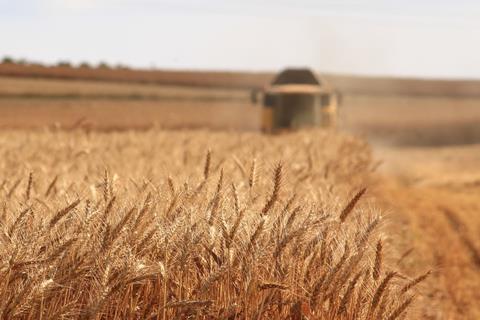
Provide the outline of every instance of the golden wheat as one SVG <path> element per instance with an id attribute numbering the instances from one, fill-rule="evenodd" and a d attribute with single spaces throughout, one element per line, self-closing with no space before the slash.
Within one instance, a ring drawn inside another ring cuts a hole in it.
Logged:
<path id="1" fill-rule="evenodd" d="M 372 319 L 380 317 L 395 319 L 403 314 L 412 301 L 410 297 L 398 304 L 403 294 L 424 279 L 426 274 L 411 281 L 392 281 L 395 272 L 388 273 L 379 285 L 375 280 L 380 274 L 381 257 L 389 253 L 379 240 L 382 230 L 380 214 L 362 205 L 361 198 L 366 189 L 358 190 L 357 186 L 368 184 L 371 155 L 365 144 L 349 137 L 320 131 L 309 131 L 279 136 L 264 136 L 254 133 L 216 133 L 201 131 L 162 131 L 97 133 L 73 131 L 5 132 L 0 138 L 0 165 L 6 181 L 0 191 L 0 198 L 4 204 L 0 230 L 1 317 L 7 319 L 194 319 Z M 27 177 L 27 187 L 22 192 L 17 186 Z M 348 200 L 353 191 L 357 195 Z"/>

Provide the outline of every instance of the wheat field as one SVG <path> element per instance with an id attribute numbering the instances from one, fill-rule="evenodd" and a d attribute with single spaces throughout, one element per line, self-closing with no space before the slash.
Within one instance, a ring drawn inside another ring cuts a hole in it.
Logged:
<path id="1" fill-rule="evenodd" d="M 3 319 L 381 319 L 394 320 L 421 316 L 414 300 L 422 294 L 418 289 L 429 274 L 428 270 L 415 274 L 406 274 L 391 258 L 397 248 L 387 238 L 383 215 L 366 187 L 371 183 L 371 173 L 376 167 L 367 143 L 349 136 L 325 131 L 307 131 L 275 136 L 247 133 L 151 130 L 142 132 L 128 131 L 104 133 L 79 130 L 61 131 L 49 130 L 34 131 L 4 131 L 0 137 L 0 200 L 0 257 L 0 312 Z"/>
<path id="2" fill-rule="evenodd" d="M 478 98 L 346 94 L 339 112 L 339 130 L 368 138 L 369 144 L 345 133 L 316 130 L 270 136 L 254 132 L 260 127 L 261 108 L 250 103 L 247 89 L 195 88 L 118 83 L 12 78 L 0 77 L 0 190 L 1 318 L 11 319 L 422 319 L 479 319 L 480 313 L 479 236 L 479 145 L 466 145 L 478 141 Z M 185 130 L 204 127 L 209 130 Z"/>

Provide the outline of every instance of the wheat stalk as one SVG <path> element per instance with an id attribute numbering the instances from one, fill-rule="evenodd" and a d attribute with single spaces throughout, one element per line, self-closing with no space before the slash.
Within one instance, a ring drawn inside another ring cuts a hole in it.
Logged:
<path id="1" fill-rule="evenodd" d="M 431 271 L 427 271 L 426 273 L 414 279 L 405 285 L 403 287 L 401 290 L 402 293 L 405 293 L 414 287 L 428 278 L 428 277 L 431 273 Z"/>
<path id="2" fill-rule="evenodd" d="M 383 247 L 382 242 L 380 239 L 377 243 L 375 256 L 375 260 L 372 276 L 374 280 L 378 280 L 380 276 L 382 267 L 382 249 Z"/>
<path id="3" fill-rule="evenodd" d="M 342 211 L 339 217 L 341 222 L 344 222 L 346 219 L 348 217 L 355 207 L 357 203 L 360 199 L 365 193 L 367 189 L 365 188 L 363 188 L 359 191 L 358 191 L 355 195 L 348 203 Z"/>
<path id="4" fill-rule="evenodd" d="M 282 181 L 282 171 L 283 167 L 282 163 L 278 163 L 275 168 L 274 170 L 273 181 L 273 189 L 271 194 L 269 198 L 265 204 L 262 210 L 262 214 L 265 215 L 270 211 L 275 203 L 278 199 L 280 190 L 280 188 Z"/>

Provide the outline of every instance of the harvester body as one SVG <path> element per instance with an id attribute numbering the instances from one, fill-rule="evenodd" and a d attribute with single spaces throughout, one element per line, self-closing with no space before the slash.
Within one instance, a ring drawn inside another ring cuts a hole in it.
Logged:
<path id="1" fill-rule="evenodd" d="M 263 99 L 262 118 L 262 129 L 267 132 L 271 132 L 308 127 L 315 127 L 334 128 L 336 125 L 336 115 L 339 96 L 329 85 L 317 79 L 313 72 L 307 69 L 287 69 L 279 74 L 272 83 L 271 85 L 262 90 Z"/>

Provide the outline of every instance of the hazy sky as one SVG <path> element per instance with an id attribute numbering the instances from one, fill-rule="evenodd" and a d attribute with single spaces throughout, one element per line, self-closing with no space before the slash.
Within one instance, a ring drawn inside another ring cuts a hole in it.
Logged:
<path id="1" fill-rule="evenodd" d="M 287 66 L 309 66 L 321 71 L 361 74 L 456 78 L 480 78 L 480 2 L 465 0 L 405 0 L 401 1 L 355 0 L 336 1 L 314 0 L 125 0 L 0 0 L 0 56 L 6 55 L 49 63 L 64 60 L 95 63 L 105 61 L 112 64 L 121 63 L 139 67 L 248 70 L 274 70 Z"/>

